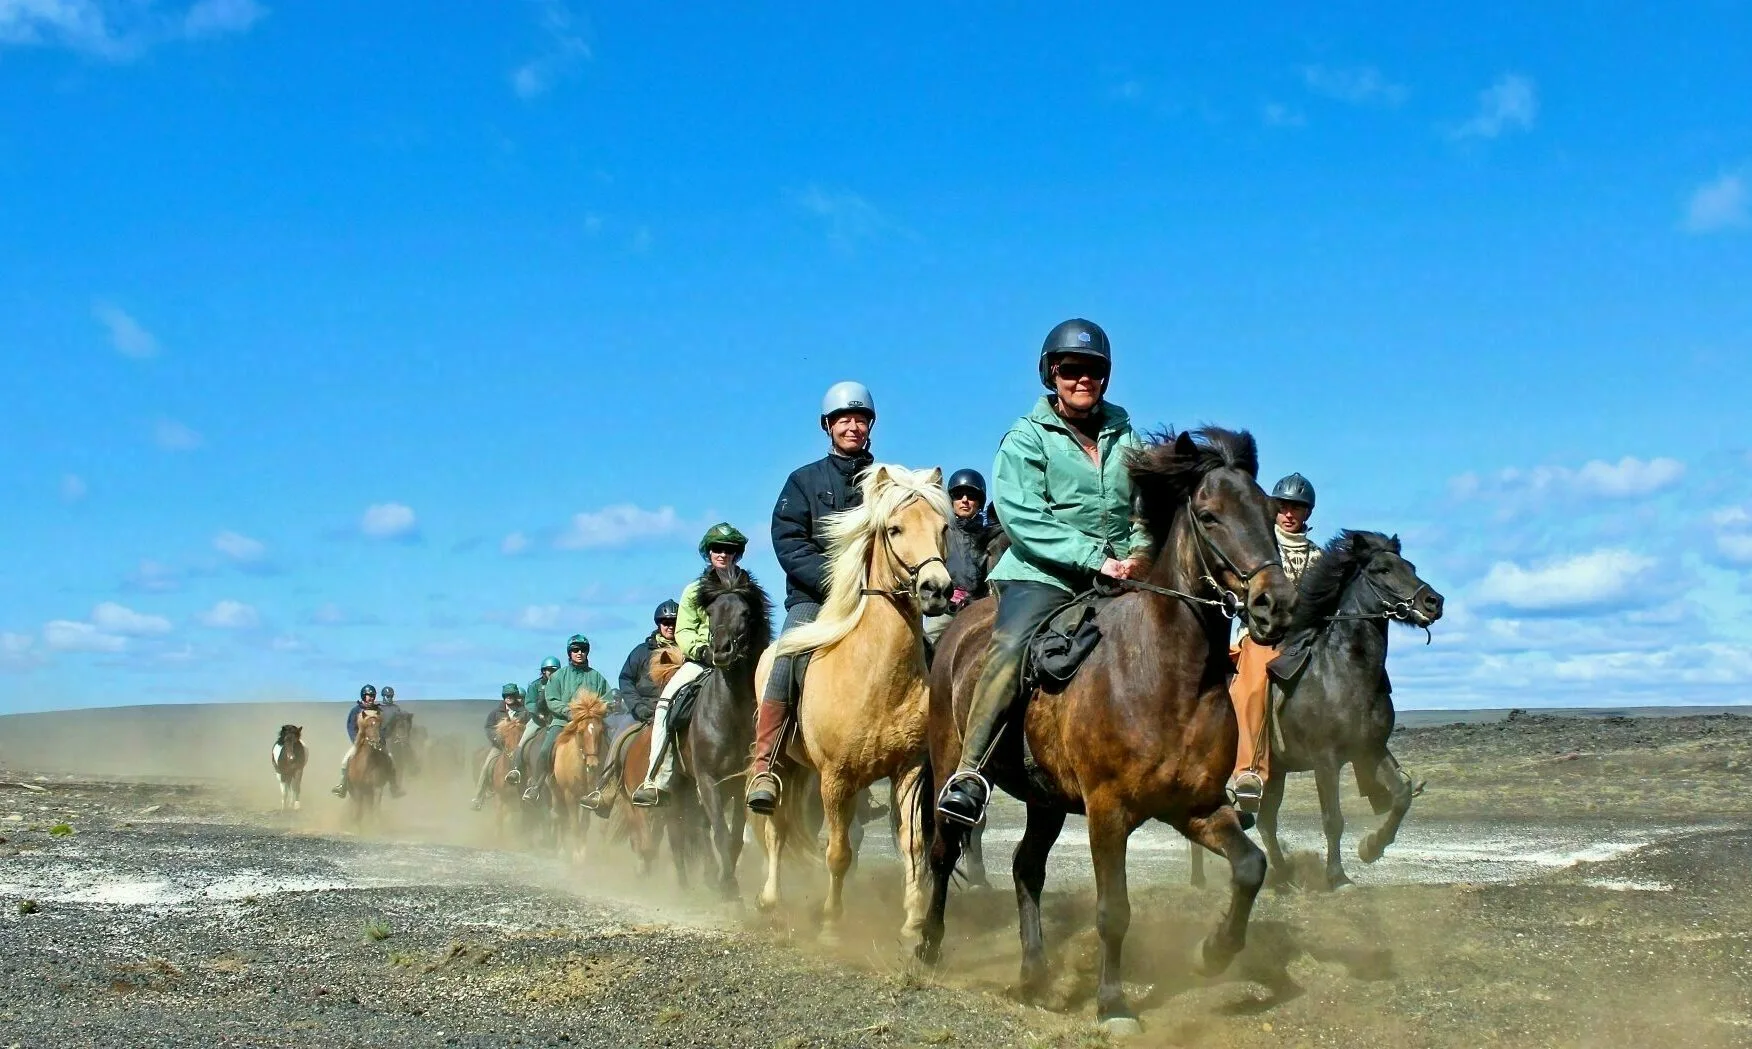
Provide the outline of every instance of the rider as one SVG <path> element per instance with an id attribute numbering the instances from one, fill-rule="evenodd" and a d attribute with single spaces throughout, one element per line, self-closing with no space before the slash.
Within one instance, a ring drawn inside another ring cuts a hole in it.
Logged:
<path id="1" fill-rule="evenodd" d="M 863 498 L 856 476 L 874 461 L 868 447 L 877 412 L 870 392 L 862 383 L 847 381 L 834 384 L 823 398 L 818 422 L 830 439 L 829 455 L 792 472 L 781 491 L 772 516 L 771 531 L 775 556 L 786 573 L 787 592 L 784 630 L 814 621 L 826 596 L 826 544 L 821 530 L 828 515 L 858 506 Z M 756 772 L 750 779 L 746 801 L 749 809 L 758 814 L 771 814 L 777 805 L 780 782 L 773 770 L 790 720 L 795 656 L 775 658 L 757 714 L 755 753 Z"/>
<path id="2" fill-rule="evenodd" d="M 1087 589 L 1097 575 L 1126 580 L 1139 570 L 1138 556 L 1147 546 L 1147 535 L 1131 519 L 1132 486 L 1125 453 L 1140 444 L 1123 409 L 1105 401 L 1111 363 L 1110 339 L 1096 323 L 1073 318 L 1054 327 L 1046 336 L 1038 361 L 1039 377 L 1049 392 L 1003 436 L 994 465 L 994 500 L 1012 544 L 990 575 L 999 597 L 989 653 L 969 709 L 959 768 L 946 783 L 936 804 L 942 817 L 971 826 L 982 822 L 991 787 L 979 770 L 994 748 L 999 720 L 1018 698 L 1026 646 L 1041 624 L 1076 593 Z"/>
<path id="3" fill-rule="evenodd" d="M 956 613 L 988 592 L 986 558 L 991 538 L 995 530 L 986 513 L 986 482 L 977 470 L 966 468 L 957 471 L 950 477 L 947 488 L 954 517 L 949 527 L 946 564 L 954 583 L 949 612 L 943 615 L 926 617 L 924 623 L 926 639 L 933 647 Z"/>
<path id="4" fill-rule="evenodd" d="M 346 720 L 346 727 L 350 745 L 342 756 L 340 781 L 331 791 L 337 797 L 346 798 L 349 789 L 348 772 L 350 763 L 357 749 L 357 725 L 360 715 L 366 711 L 382 711 L 378 704 L 377 691 L 371 683 L 361 687 L 359 700 L 350 710 Z M 402 797 L 399 773 L 387 749 L 382 751 L 390 771 L 389 789 L 393 797 Z"/>
<path id="5" fill-rule="evenodd" d="M 688 583 L 682 592 L 676 642 L 687 659 L 664 687 L 653 718 L 649 768 L 644 781 L 631 797 L 633 805 L 648 807 L 661 804 L 670 787 L 674 765 L 674 751 L 669 745 L 668 713 L 672 701 L 682 688 L 708 672 L 713 664 L 709 621 L 697 594 L 706 572 L 717 573 L 728 578 L 741 572 L 738 565 L 747 547 L 747 538 L 731 524 L 722 522 L 707 529 L 697 547 L 707 564 L 700 577 Z"/>
<path id="6" fill-rule="evenodd" d="M 479 812 L 486 796 L 493 767 L 505 746 L 499 735 L 499 725 L 508 717 L 521 720 L 525 715 L 524 692 L 514 681 L 502 686 L 502 703 L 490 711 L 485 722 L 485 732 L 490 748 L 479 774 L 476 792 L 470 807 Z"/>
<path id="7" fill-rule="evenodd" d="M 532 720 L 526 728 L 519 744 L 519 754 L 537 733 L 545 731 L 535 769 L 523 794 L 523 800 L 533 801 L 539 798 L 544 777 L 550 769 L 553 750 L 561 731 L 569 720 L 571 704 L 580 688 L 596 694 L 606 702 L 611 694 L 610 686 L 601 674 L 589 665 L 590 641 L 583 634 L 574 634 L 567 641 L 567 664 L 559 668 L 543 685 L 541 702 L 534 711 L 539 719 L 544 715 L 546 720 Z"/>
<path id="8" fill-rule="evenodd" d="M 1270 767 L 1270 750 L 1266 737 L 1269 702 L 1268 665 L 1277 654 L 1277 648 L 1252 641 L 1243 622 L 1232 656 L 1237 670 L 1229 689 L 1239 728 L 1236 764 L 1228 786 L 1239 808 L 1248 813 L 1258 813 Z M 1275 512 L 1275 531 L 1281 565 L 1293 585 L 1320 556 L 1320 548 L 1310 540 L 1306 529 L 1317 499 L 1313 485 L 1299 473 L 1293 473 L 1279 480 L 1272 490 Z"/>
<path id="9" fill-rule="evenodd" d="M 653 614 L 654 631 L 630 651 L 619 674 L 618 703 L 631 718 L 643 722 L 649 721 L 662 692 L 650 675 L 651 657 L 658 651 L 675 647 L 680 606 L 673 600 L 665 600 L 657 606 Z"/>
<path id="10" fill-rule="evenodd" d="M 527 712 L 533 713 L 541 708 L 546 684 L 562 666 L 560 660 L 552 656 L 544 658 L 540 665 L 538 678 L 532 681 L 524 691 L 524 701 Z M 511 782 L 516 783 L 521 777 L 520 764 L 514 764 Z"/>

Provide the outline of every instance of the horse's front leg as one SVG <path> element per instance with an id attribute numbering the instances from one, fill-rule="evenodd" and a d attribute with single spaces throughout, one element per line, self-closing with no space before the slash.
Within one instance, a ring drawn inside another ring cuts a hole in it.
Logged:
<path id="1" fill-rule="evenodd" d="M 1258 821 L 1258 827 L 1268 862 L 1268 879 L 1275 886 L 1287 885 L 1290 879 L 1290 870 L 1282 851 L 1278 834 L 1279 816 L 1288 775 L 1281 771 L 1273 770 L 1268 777 L 1262 797 Z"/>
<path id="2" fill-rule="evenodd" d="M 1207 817 L 1191 819 L 1182 831 L 1196 843 L 1224 855 L 1231 865 L 1231 896 L 1228 909 L 1214 932 L 1201 942 L 1194 967 L 1207 976 L 1222 972 L 1245 945 L 1247 927 L 1253 905 L 1266 876 L 1266 858 L 1241 829 L 1239 818 L 1233 807 L 1223 806 Z"/>
<path id="3" fill-rule="evenodd" d="M 1126 865 L 1129 835 L 1135 826 L 1117 801 L 1098 796 L 1087 801 L 1087 823 L 1097 891 L 1097 928 L 1101 949 L 1097 994 L 1097 1020 L 1104 1031 L 1121 1036 L 1138 1033 L 1142 1029 L 1126 998 L 1121 977 L 1123 942 L 1129 928 L 1130 912 Z"/>
<path id="4" fill-rule="evenodd" d="M 828 890 L 822 913 L 824 939 L 837 939 L 837 927 L 843 912 L 843 890 L 846 875 L 852 865 L 854 854 L 851 838 L 851 825 L 858 792 L 837 774 L 822 773 L 820 777 L 821 797 L 826 838 L 826 864 L 828 876 Z"/>
<path id="5" fill-rule="evenodd" d="M 781 798 L 779 807 L 771 816 L 757 817 L 756 822 L 765 851 L 766 871 L 762 889 L 757 899 L 758 906 L 763 910 L 770 910 L 778 906 L 780 899 L 780 862 L 783 845 L 784 831 L 783 821 L 793 818 L 793 804 Z"/>
<path id="6" fill-rule="evenodd" d="M 1364 863 L 1374 863 L 1380 859 L 1385 849 L 1396 840 L 1397 833 L 1419 789 L 1400 767 L 1396 759 L 1383 747 L 1379 753 L 1354 763 L 1360 788 L 1370 799 L 1377 813 L 1385 811 L 1386 817 L 1377 829 L 1364 836 L 1358 845 L 1358 856 Z"/>
<path id="7" fill-rule="evenodd" d="M 292 785 L 292 807 L 295 812 L 301 810 L 301 795 L 303 768 L 299 767 L 293 774 Z"/>
<path id="8" fill-rule="evenodd" d="M 903 894 L 905 918 L 901 932 L 903 943 L 917 943 L 926 920 L 928 871 L 923 822 L 919 814 L 920 792 L 925 789 L 921 766 L 915 765 L 909 769 L 891 777 L 891 810 L 897 817 L 897 848 L 903 867 Z"/>
<path id="9" fill-rule="evenodd" d="M 1048 973 L 1041 927 L 1040 904 L 1049 853 L 1065 826 L 1066 814 L 1055 808 L 1039 805 L 1028 805 L 1025 831 L 1013 855 L 1012 869 L 1017 903 L 1022 953 L 1020 988 L 1024 998 L 1032 999 L 1047 987 Z"/>
<path id="10" fill-rule="evenodd" d="M 705 819 L 709 835 L 711 859 L 716 869 L 716 877 L 711 880 L 724 901 L 734 900 L 737 896 L 734 858 L 729 815 L 725 811 L 725 790 L 708 775 L 702 774 L 697 782 L 696 797 Z"/>
<path id="11" fill-rule="evenodd" d="M 1315 774 L 1326 844 L 1325 874 L 1328 889 L 1337 889 L 1353 884 L 1342 868 L 1341 846 L 1344 823 L 1340 797 L 1339 776 L 1340 768 L 1336 762 L 1324 762 L 1316 767 Z"/>

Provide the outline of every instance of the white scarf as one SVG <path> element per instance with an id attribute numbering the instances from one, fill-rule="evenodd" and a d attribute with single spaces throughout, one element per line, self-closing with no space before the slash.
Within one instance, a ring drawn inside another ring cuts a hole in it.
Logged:
<path id="1" fill-rule="evenodd" d="M 1320 555 L 1320 548 L 1314 544 L 1306 533 L 1290 533 L 1273 524 L 1284 570 L 1292 584 L 1297 584 L 1305 571 Z"/>

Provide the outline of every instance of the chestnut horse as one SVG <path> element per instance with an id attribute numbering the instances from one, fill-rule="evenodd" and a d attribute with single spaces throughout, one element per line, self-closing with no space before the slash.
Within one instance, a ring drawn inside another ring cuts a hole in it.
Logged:
<path id="1" fill-rule="evenodd" d="M 520 811 L 520 787 L 516 784 L 508 783 L 506 778 L 515 761 L 515 754 L 526 724 L 524 717 L 506 716 L 499 721 L 496 728 L 499 744 L 489 776 L 489 786 L 495 801 L 495 832 L 503 844 L 507 817 Z M 480 765 L 478 758 L 474 766 Z"/>
<path id="2" fill-rule="evenodd" d="M 844 880 L 854 858 L 850 830 L 859 793 L 883 778 L 891 783 L 903 871 L 906 917 L 901 936 L 915 937 L 924 919 L 923 835 L 914 823 L 924 747 L 928 699 L 922 615 L 945 613 L 952 583 L 944 562 L 947 525 L 951 512 L 939 470 L 919 471 L 877 464 L 859 474 L 863 503 L 826 519 L 828 595 L 816 621 L 787 631 L 762 658 L 756 677 L 763 693 L 775 656 L 811 652 L 795 726 L 780 769 L 784 784 L 778 809 L 770 818 L 754 817 L 766 850 L 766 880 L 758 903 L 768 909 L 779 902 L 781 854 L 786 841 L 813 843 L 806 796 L 811 769 L 816 773 L 826 835 L 827 894 L 823 907 L 823 935 L 833 937 L 841 914 Z"/>
<path id="3" fill-rule="evenodd" d="M 379 710 L 362 710 L 358 716 L 355 727 L 357 744 L 348 763 L 348 797 L 354 827 L 362 826 L 368 817 L 375 817 L 382 793 L 391 781 L 391 760 L 384 750 L 382 715 Z"/>
<path id="4" fill-rule="evenodd" d="M 603 755 L 604 721 L 608 708 L 602 697 L 581 687 L 571 700 L 569 720 L 556 739 L 550 791 L 556 848 L 563 851 L 570 845 L 574 858 L 581 862 L 584 858 L 589 823 L 579 801 L 597 786 Z"/>
<path id="5" fill-rule="evenodd" d="M 1130 917 L 1125 868 L 1129 835 L 1145 821 L 1160 820 L 1227 857 L 1232 867 L 1232 897 L 1221 925 L 1201 944 L 1201 965 L 1220 972 L 1243 946 L 1250 909 L 1266 874 L 1265 858 L 1247 837 L 1224 789 L 1236 755 L 1237 725 L 1227 692 L 1230 615 L 1244 611 L 1256 637 L 1269 642 L 1284 633 L 1295 596 L 1278 560 L 1269 501 L 1257 482 L 1257 449 L 1251 435 L 1210 428 L 1158 439 L 1128 456 L 1136 507 L 1153 543 L 1148 571 L 1098 614 L 1103 639 L 1062 693 L 1036 692 L 1003 733 L 985 775 L 1027 806 L 1027 823 L 1013 862 L 1022 943 L 1021 990 L 1032 997 L 1048 978 L 1040 925 L 1040 901 L 1048 854 L 1070 813 L 1086 814 L 1097 892 L 1097 926 L 1101 947 L 1096 1016 L 1115 1035 L 1139 1030 L 1121 984 L 1121 952 Z M 960 758 L 962 722 L 987 655 L 996 602 L 986 599 L 959 616 L 941 639 L 933 668 L 930 711 L 931 794 L 921 805 L 923 815 Z M 965 829 L 938 819 L 931 851 L 932 900 L 918 957 L 933 964 L 940 954 L 947 894 Z"/>

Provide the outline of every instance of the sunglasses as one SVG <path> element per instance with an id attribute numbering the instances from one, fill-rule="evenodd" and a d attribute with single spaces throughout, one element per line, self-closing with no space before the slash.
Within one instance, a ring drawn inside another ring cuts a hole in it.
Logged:
<path id="1" fill-rule="evenodd" d="M 664 617 L 657 621 L 660 626 L 675 626 L 677 622 L 677 619 L 673 617 Z"/>
<path id="2" fill-rule="evenodd" d="M 726 545 L 713 545 L 708 547 L 708 552 L 714 554 L 740 555 L 742 551 L 738 547 Z"/>
<path id="3" fill-rule="evenodd" d="M 1099 381 L 1105 380 L 1110 372 L 1107 367 L 1095 362 L 1066 360 L 1056 365 L 1053 371 L 1058 378 L 1068 381 L 1077 381 L 1087 378 Z"/>

